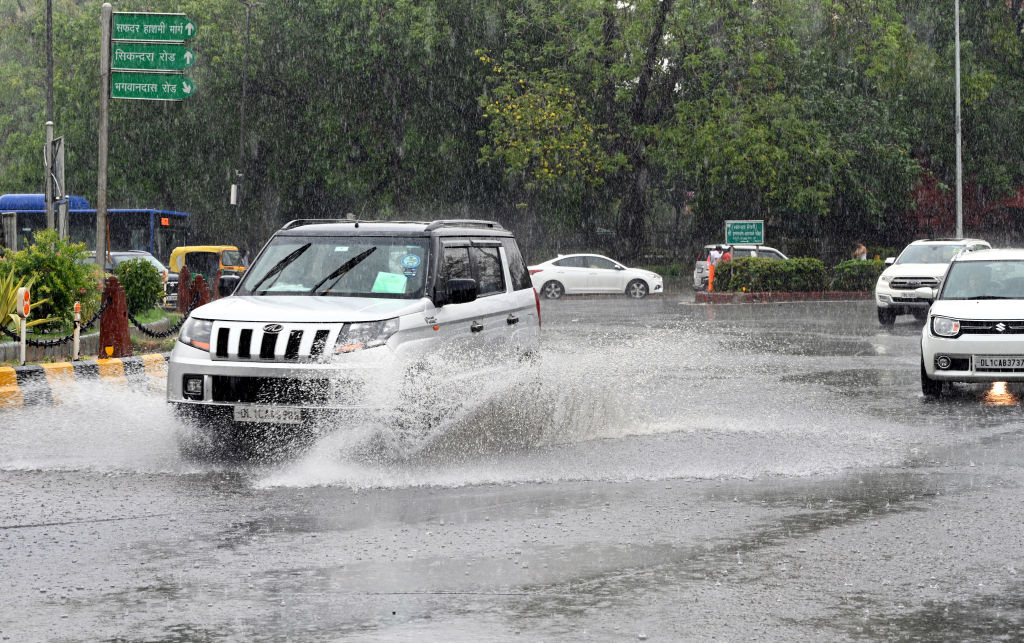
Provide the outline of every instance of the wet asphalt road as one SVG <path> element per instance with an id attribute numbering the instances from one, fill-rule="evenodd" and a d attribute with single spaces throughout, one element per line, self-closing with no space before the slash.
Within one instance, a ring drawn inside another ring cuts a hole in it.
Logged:
<path id="1" fill-rule="evenodd" d="M 1020 388 L 965 386 L 938 402 L 921 397 L 918 380 L 918 325 L 903 317 L 892 332 L 879 329 L 871 302 L 698 306 L 687 293 L 633 302 L 612 298 L 544 302 L 544 353 L 538 372 L 475 383 L 471 403 L 452 410 L 452 421 L 413 450 L 387 453 L 364 447 L 381 426 L 324 438 L 310 451 L 283 463 L 247 466 L 183 461 L 175 446 L 180 427 L 167 415 L 159 390 L 115 391 L 80 385 L 53 408 L 0 411 L 0 574 L 5 591 L 0 614 L 0 639 L 15 641 L 137 640 L 142 641 L 367 641 L 990 640 L 1024 640 L 1024 480 Z"/>

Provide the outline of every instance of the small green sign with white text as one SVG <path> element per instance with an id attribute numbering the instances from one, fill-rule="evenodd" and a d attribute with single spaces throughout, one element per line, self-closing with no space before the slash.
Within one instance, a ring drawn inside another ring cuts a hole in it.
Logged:
<path id="1" fill-rule="evenodd" d="M 725 223 L 725 243 L 730 244 L 755 244 L 759 245 L 764 243 L 764 224 L 763 220 L 727 220 Z"/>
<path id="2" fill-rule="evenodd" d="M 190 39 L 196 34 L 197 26 L 183 14 L 139 13 L 113 12 L 112 40 L 176 42 L 183 42 Z"/>

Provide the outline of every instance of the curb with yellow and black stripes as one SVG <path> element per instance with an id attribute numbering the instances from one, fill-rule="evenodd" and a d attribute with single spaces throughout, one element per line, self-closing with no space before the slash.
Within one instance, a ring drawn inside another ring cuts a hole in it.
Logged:
<path id="1" fill-rule="evenodd" d="M 59 391 L 73 382 L 87 380 L 98 380 L 121 383 L 146 385 L 151 384 L 154 378 L 166 378 L 166 363 L 169 353 L 158 353 L 122 358 L 99 359 L 95 361 L 81 361 L 9 367 L 0 365 L 0 408 L 55 404 L 59 399 Z"/>

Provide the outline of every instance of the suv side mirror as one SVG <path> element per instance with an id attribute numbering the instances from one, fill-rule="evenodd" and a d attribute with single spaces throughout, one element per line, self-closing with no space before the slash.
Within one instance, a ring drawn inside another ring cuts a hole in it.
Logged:
<path id="1" fill-rule="evenodd" d="M 223 297 L 231 295 L 237 286 L 240 280 L 240 275 L 233 273 L 222 274 L 220 281 L 220 291 L 219 295 Z"/>
<path id="2" fill-rule="evenodd" d="M 919 299 L 934 300 L 937 295 L 938 289 L 925 286 L 915 289 L 915 294 Z"/>
<path id="3" fill-rule="evenodd" d="M 468 303 L 474 301 L 477 297 L 477 282 L 473 279 L 450 279 L 446 282 L 444 291 L 435 295 L 434 301 L 435 305 L 439 307 L 450 304 Z"/>
<path id="4" fill-rule="evenodd" d="M 895 261 L 895 257 L 887 257 L 884 261 L 884 265 L 888 266 L 893 265 Z"/>

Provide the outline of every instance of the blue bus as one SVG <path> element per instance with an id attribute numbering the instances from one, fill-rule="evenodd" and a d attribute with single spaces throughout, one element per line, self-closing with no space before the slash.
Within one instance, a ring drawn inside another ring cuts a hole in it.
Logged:
<path id="1" fill-rule="evenodd" d="M 189 214 L 183 212 L 145 208 L 141 209 L 108 209 L 107 225 L 109 241 L 108 249 L 112 251 L 125 250 L 146 250 L 166 265 L 169 261 L 171 252 L 175 247 L 188 245 Z M 3 220 L 0 230 L 0 245 L 17 250 L 31 244 L 35 231 L 46 229 L 45 198 L 44 194 L 7 194 L 0 196 L 0 216 Z M 96 212 L 84 197 L 70 196 L 68 206 L 69 239 L 74 242 L 84 242 L 89 250 L 95 250 Z"/>

